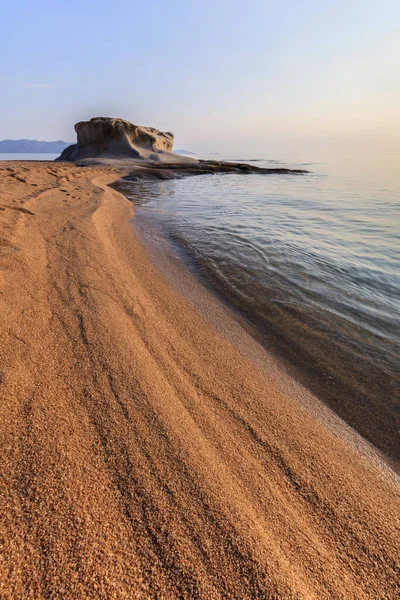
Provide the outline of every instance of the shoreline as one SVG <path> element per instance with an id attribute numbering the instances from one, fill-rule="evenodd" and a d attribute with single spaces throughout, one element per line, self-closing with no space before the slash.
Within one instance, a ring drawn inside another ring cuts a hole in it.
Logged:
<path id="1" fill-rule="evenodd" d="M 272 597 L 329 598 L 385 596 L 396 594 L 398 488 L 393 474 L 359 452 L 328 428 L 283 385 L 279 370 L 271 377 L 220 332 L 214 330 L 201 313 L 153 266 L 131 226 L 132 203 L 107 186 L 120 175 L 113 169 L 56 164 L 0 164 L 4 185 L 0 183 L 1 289 L 3 343 L 0 354 L 2 431 L 6 487 L 2 508 L 5 520 L 6 595 L 21 597 L 64 594 L 74 597 L 156 597 L 259 598 Z"/>
<path id="2" fill-rule="evenodd" d="M 387 470 L 390 478 L 393 474 L 396 481 L 399 476 L 400 463 L 383 452 L 336 412 L 325 400 L 312 390 L 319 387 L 316 381 L 313 386 L 309 379 L 316 373 L 311 373 L 308 377 L 302 371 L 300 366 L 289 359 L 283 352 L 279 352 L 275 345 L 267 341 L 251 319 L 225 297 L 196 266 L 191 264 L 181 247 L 177 246 L 159 230 L 157 224 L 149 233 L 148 226 L 148 218 L 146 232 L 141 227 L 141 217 L 136 214 L 136 205 L 131 221 L 134 232 L 142 246 L 148 259 L 174 289 L 190 303 L 202 316 L 216 333 L 226 338 L 242 354 L 257 364 L 258 368 L 265 371 L 276 383 L 325 426 L 348 443 L 368 460 L 372 460 L 379 469 Z M 157 240 L 151 239 L 152 234 L 158 235 Z M 118 190 L 114 183 L 111 187 Z M 140 207 L 141 212 L 147 209 Z"/>
<path id="3" fill-rule="evenodd" d="M 111 186 L 122 193 L 134 204 L 135 216 L 133 223 L 141 223 L 144 228 L 143 240 L 148 241 L 147 245 L 151 250 L 152 242 L 150 238 L 155 236 L 160 244 L 165 243 L 159 252 L 169 251 L 178 254 L 184 268 L 190 270 L 194 278 L 204 286 L 229 310 L 234 313 L 253 338 L 280 361 L 284 370 L 293 378 L 307 389 L 346 424 L 353 429 L 398 473 L 400 468 L 397 443 L 395 384 L 388 378 L 389 383 L 382 381 L 382 374 L 374 372 L 373 366 L 364 360 L 361 352 L 358 356 L 349 350 L 347 354 L 344 346 L 335 345 L 335 335 L 344 335 L 331 324 L 324 330 L 316 330 L 315 325 L 306 314 L 294 317 L 293 311 L 274 311 L 274 305 L 263 309 L 269 316 L 264 316 L 243 300 L 240 293 L 210 268 L 206 262 L 198 260 L 195 250 L 171 238 L 159 218 L 141 204 L 140 179 L 126 186 L 123 178 Z M 325 346 L 331 347 L 325 356 L 318 347 L 321 335 L 325 336 Z M 154 261 L 161 266 L 156 247 L 156 252 L 152 253 Z M 190 294 L 190 285 L 185 292 Z M 348 344 L 353 339 L 349 335 Z"/>
<path id="4" fill-rule="evenodd" d="M 133 206 L 133 213 L 130 221 L 134 232 L 147 258 L 162 277 L 170 285 L 193 307 L 216 333 L 224 338 L 259 368 L 264 371 L 284 393 L 293 397 L 296 401 L 325 427 L 348 443 L 367 460 L 372 460 L 376 467 L 384 472 L 395 481 L 400 482 L 400 464 L 398 460 L 385 453 L 365 437 L 330 406 L 326 399 L 319 396 L 313 390 L 323 389 L 316 383 L 310 385 L 310 379 L 317 377 L 314 371 L 307 377 L 301 367 L 276 348 L 277 344 L 283 339 L 268 343 L 263 334 L 257 330 L 257 325 L 237 306 L 229 301 L 226 297 L 201 271 L 181 246 L 161 233 L 159 225 L 153 225 L 152 232 L 140 230 L 141 217 L 136 214 L 139 208 L 143 214 L 147 207 L 138 206 L 128 197 Z M 122 180 L 128 179 L 132 182 L 158 180 L 158 177 L 139 175 L 136 180 L 135 174 L 130 174 Z M 119 185 L 120 179 L 108 185 L 126 198 Z M 156 231 L 159 237 L 156 243 L 151 237 Z"/>

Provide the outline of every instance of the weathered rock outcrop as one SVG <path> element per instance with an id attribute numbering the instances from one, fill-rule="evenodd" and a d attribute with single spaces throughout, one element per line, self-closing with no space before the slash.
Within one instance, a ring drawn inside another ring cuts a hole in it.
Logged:
<path id="1" fill-rule="evenodd" d="M 149 160 L 159 162 L 163 162 L 163 154 L 172 152 L 174 137 L 171 132 L 162 132 L 154 128 L 138 126 L 119 118 L 95 117 L 87 121 L 80 122 L 75 125 L 75 130 L 77 134 L 77 143 L 65 148 L 58 160 L 74 161 L 89 158 L 128 158 Z"/>
<path id="2" fill-rule="evenodd" d="M 131 179 L 168 179 L 190 175 L 213 173 L 301 174 L 307 171 L 282 168 L 261 168 L 241 162 L 237 163 L 232 162 L 197 159 L 172 152 L 174 137 L 172 133 L 159 131 L 153 128 L 138 126 L 119 118 L 95 117 L 88 121 L 80 122 L 75 125 L 75 130 L 77 134 L 77 143 L 66 148 L 57 160 L 78 162 L 79 166 L 112 166 L 128 173 L 127 177 Z"/>

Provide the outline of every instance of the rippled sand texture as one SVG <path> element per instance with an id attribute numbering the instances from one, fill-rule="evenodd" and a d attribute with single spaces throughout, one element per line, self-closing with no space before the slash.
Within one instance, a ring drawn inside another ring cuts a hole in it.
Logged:
<path id="1" fill-rule="evenodd" d="M 293 397 L 282 392 L 273 380 L 212 328 L 194 308 L 168 284 L 147 259 L 130 228 L 131 204 L 105 185 L 117 176 L 111 169 L 79 168 L 62 164 L 2 163 L 0 167 L 0 412 L 2 475 L 1 515 L 2 529 L 1 598 L 72 598 L 241 598 L 396 598 L 397 591 L 399 494 L 392 479 L 322 424 Z"/>

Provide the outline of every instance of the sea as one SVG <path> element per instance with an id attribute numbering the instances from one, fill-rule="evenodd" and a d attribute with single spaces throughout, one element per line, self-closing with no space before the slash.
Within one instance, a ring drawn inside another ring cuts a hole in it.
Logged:
<path id="1" fill-rule="evenodd" d="M 126 182 L 121 189 L 135 205 L 135 224 L 148 239 L 165 240 L 165 249 L 171 249 L 204 284 L 244 320 L 260 343 L 283 359 L 293 374 L 350 425 L 392 460 L 400 460 L 400 151 L 376 151 L 372 148 L 321 148 L 317 151 L 299 146 L 294 151 L 270 148 L 262 152 L 201 155 L 205 159 L 242 161 L 261 167 L 284 167 L 308 170 L 303 175 L 210 174 L 163 181 Z M 0 155 L 0 160 L 52 160 L 56 155 L 14 155 Z"/>
<path id="2" fill-rule="evenodd" d="M 285 167 L 310 171 L 303 175 L 213 174 L 156 182 L 133 182 L 123 186 L 124 194 L 135 203 L 135 222 L 145 237 L 163 238 L 200 280 L 249 323 L 256 338 L 270 350 L 283 358 L 293 374 L 347 422 L 394 461 L 400 458 L 399 430 L 400 400 L 400 151 L 374 155 L 373 151 L 325 149 L 314 153 L 300 148 L 296 152 L 206 155 L 201 158 L 242 161 L 261 167 Z"/>
<path id="3" fill-rule="evenodd" d="M 60 154 L 56 154 L 46 153 L 42 154 L 38 153 L 12 153 L 8 154 L 0 153 L 0 161 L 12 161 L 17 160 L 30 161 L 34 161 L 38 160 L 43 161 L 51 161 L 56 159 Z"/>

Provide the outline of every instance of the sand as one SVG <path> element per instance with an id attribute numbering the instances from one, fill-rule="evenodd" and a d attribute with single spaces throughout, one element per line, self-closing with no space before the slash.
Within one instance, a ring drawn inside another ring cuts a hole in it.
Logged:
<path id="1" fill-rule="evenodd" d="M 115 169 L 47 163 L 0 163 L 0 419 L 2 470 L 0 597 L 6 599 L 245 598 L 350 599 L 398 597 L 400 496 L 395 474 L 351 441 L 350 436 L 320 419 L 312 408 L 312 398 L 299 386 L 281 385 L 287 375 L 276 370 L 270 372 L 244 351 L 153 265 L 131 228 L 132 205 L 107 185 L 119 177 Z"/>

